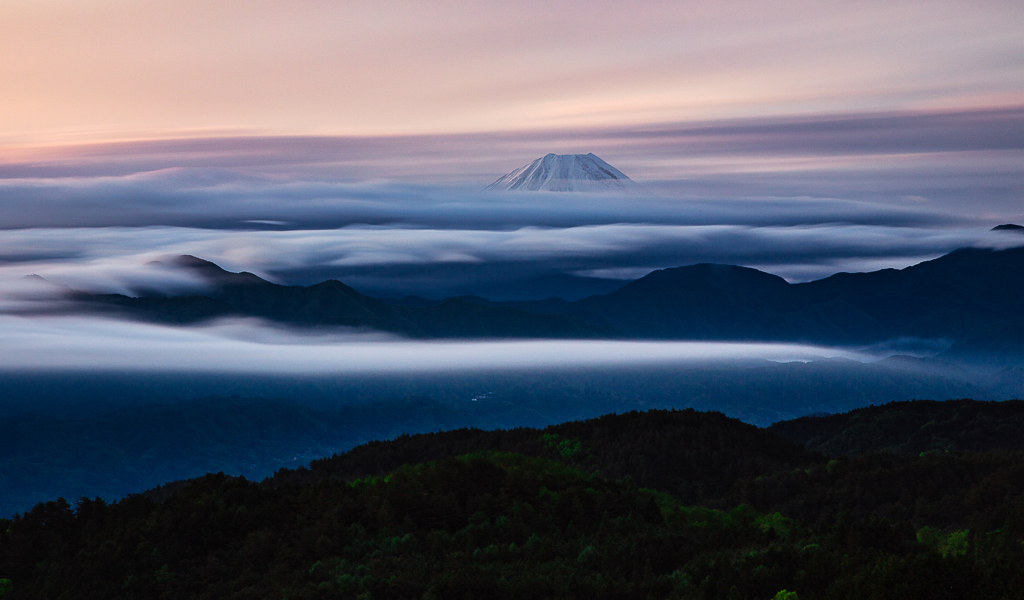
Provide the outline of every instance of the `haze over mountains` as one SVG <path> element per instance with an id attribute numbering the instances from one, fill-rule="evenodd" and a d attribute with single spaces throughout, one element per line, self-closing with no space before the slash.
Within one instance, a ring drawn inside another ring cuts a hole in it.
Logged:
<path id="1" fill-rule="evenodd" d="M 455 298 L 417 308 L 396 305 L 364 295 L 339 281 L 331 280 L 312 286 L 283 286 L 266 281 L 250 273 L 231 273 L 210 262 L 191 256 L 181 256 L 173 263 L 198 275 L 211 286 L 204 295 L 133 298 L 117 294 L 103 295 L 78 294 L 73 296 L 99 307 L 122 310 L 135 317 L 166 323 L 194 323 L 221 317 L 244 316 L 303 326 L 338 326 L 362 328 L 398 334 L 416 338 L 584 338 L 615 337 L 617 332 L 605 326 L 587 323 L 565 315 L 541 315 L 510 307 L 489 307 Z"/>
<path id="2" fill-rule="evenodd" d="M 394 333 L 415 338 L 607 338 L 734 341 L 782 341 L 844 346 L 865 346 L 894 343 L 932 354 L 941 351 L 964 358 L 973 354 L 997 352 L 1005 358 L 1024 353 L 1024 247 L 1005 250 L 965 249 L 900 270 L 888 269 L 867 273 L 842 273 L 817 281 L 792 285 L 780 277 L 740 266 L 705 264 L 659 270 L 608 293 L 570 302 L 555 298 L 545 300 L 493 302 L 479 297 L 458 297 L 437 301 L 414 297 L 390 301 L 369 297 L 333 279 L 310 287 L 277 285 L 249 273 L 231 273 L 206 260 L 182 256 L 174 264 L 202 277 L 210 287 L 202 294 L 172 297 L 130 297 L 123 295 L 74 294 L 90 308 L 123 311 L 142 320 L 171 323 L 193 323 L 220 317 L 245 316 L 304 326 L 349 326 Z"/>
<path id="3" fill-rule="evenodd" d="M 419 340 L 556 338 L 580 340 L 575 349 L 602 339 L 802 342 L 870 349 L 879 357 L 904 352 L 939 356 L 925 360 L 896 356 L 873 364 L 839 359 L 781 363 L 751 359 L 618 367 L 552 364 L 517 371 L 508 357 L 491 370 L 429 375 L 310 373 L 312 361 L 302 363 L 306 374 L 274 377 L 265 365 L 282 363 L 288 348 L 267 342 L 267 363 L 252 362 L 227 374 L 166 373 L 174 348 L 160 346 L 160 364 L 126 374 L 113 359 L 104 370 L 65 372 L 61 369 L 0 373 L 7 420 L 18 433 L 0 440 L 0 479 L 9 489 L 0 506 L 17 511 L 58 494 L 125 494 L 143 479 L 148 485 L 217 470 L 258 478 L 283 464 L 316 457 L 373 439 L 468 426 L 484 428 L 534 426 L 638 409 L 683 407 L 717 411 L 761 426 L 811 413 L 829 413 L 909 398 L 1006 400 L 1022 394 L 1024 247 L 999 250 L 968 248 L 905 269 L 843 274 L 794 285 L 775 275 L 737 265 L 701 264 L 656 271 L 610 292 L 571 302 L 556 298 L 524 302 L 494 302 L 480 297 L 380 299 L 333 280 L 310 286 L 282 286 L 246 272 L 234 273 L 192 255 L 174 259 L 173 268 L 204 284 L 201 289 L 178 296 L 66 293 L 77 310 L 168 325 L 197 325 L 224 318 L 253 317 L 308 332 L 355 328 Z M 198 354 L 219 349 L 202 340 L 187 349 Z M 120 323 L 126 327 L 184 331 L 142 323 Z M 330 353 L 310 339 L 309 356 Z M 396 355 L 398 343 L 388 343 L 384 352 Z M 82 318 L 110 328 L 111 320 Z M 68 329 L 57 329 L 61 341 L 69 338 Z"/>

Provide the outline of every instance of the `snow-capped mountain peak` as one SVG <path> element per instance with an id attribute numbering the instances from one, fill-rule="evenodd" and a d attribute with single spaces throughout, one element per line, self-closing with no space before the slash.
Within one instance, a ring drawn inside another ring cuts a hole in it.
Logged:
<path id="1" fill-rule="evenodd" d="M 643 188 L 620 171 L 592 153 L 561 155 L 550 153 L 521 168 L 506 174 L 487 187 L 490 190 L 513 191 L 561 191 L 643 193 Z"/>

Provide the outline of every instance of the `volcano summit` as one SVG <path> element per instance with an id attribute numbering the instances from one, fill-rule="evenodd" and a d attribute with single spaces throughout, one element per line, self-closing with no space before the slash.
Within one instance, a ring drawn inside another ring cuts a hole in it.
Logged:
<path id="1" fill-rule="evenodd" d="M 592 153 L 584 154 L 558 155 L 551 153 L 521 168 L 504 175 L 486 188 L 490 190 L 513 191 L 532 191 L 644 193 L 643 188 L 620 171 Z"/>

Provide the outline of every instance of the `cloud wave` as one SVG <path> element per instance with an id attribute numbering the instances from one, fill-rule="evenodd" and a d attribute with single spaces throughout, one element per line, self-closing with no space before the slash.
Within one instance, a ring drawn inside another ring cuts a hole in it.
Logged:
<path id="1" fill-rule="evenodd" d="M 190 289 L 196 283 L 144 265 L 174 254 L 196 254 L 234 270 L 249 270 L 283 283 L 308 284 L 336 277 L 372 295 L 481 295 L 495 299 L 524 299 L 558 295 L 569 299 L 612 290 L 618 283 L 655 269 L 710 261 L 754 266 L 799 282 L 839 272 L 908 266 L 960 247 L 1014 245 L 1021 238 L 988 233 L 993 225 L 1024 220 L 1024 107 L 1002 109 L 773 117 L 612 128 L 381 138 L 284 137 L 157 140 L 4 152 L 0 167 L 0 277 L 38 273 L 75 287 L 113 291 Z M 657 193 L 646 197 L 552 193 L 488 193 L 481 188 L 502 173 L 551 151 L 594 151 Z"/>
<path id="2" fill-rule="evenodd" d="M 415 293 L 434 297 L 490 291 L 500 297 L 500 285 L 512 286 L 545 277 L 615 280 L 634 279 L 655 269 L 707 262 L 752 266 L 799 281 L 823 277 L 838 271 L 858 271 L 907 266 L 964 246 L 1009 247 L 1024 244 L 1024 236 L 1011 232 L 992 232 L 985 228 L 916 228 L 837 224 L 787 227 L 756 227 L 733 225 L 689 226 L 638 224 L 616 224 L 562 228 L 525 227 L 508 231 L 355 227 L 328 230 L 236 231 L 165 227 L 129 228 L 33 229 L 0 231 L 0 245 L 7 250 L 0 277 L 9 282 L 33 273 L 74 289 L 122 293 L 183 293 L 201 288 L 201 282 L 166 263 L 167 258 L 187 253 L 209 259 L 232 271 L 249 271 L 284 284 L 313 284 L 333 276 L 369 293 Z M 579 292 L 566 287 L 567 297 Z"/>
<path id="3" fill-rule="evenodd" d="M 6 370 L 31 369 L 286 374 L 338 373 L 343 374 L 406 373 L 661 365 L 748 359 L 788 361 L 839 357 L 866 360 L 852 351 L 798 345 L 674 342 L 569 341 L 544 340 L 505 342 L 413 342 L 388 339 L 376 334 L 333 333 L 310 336 L 264 326 L 255 321 L 226 321 L 200 328 L 174 328 L 94 318 L 0 316 L 0 362 Z"/>

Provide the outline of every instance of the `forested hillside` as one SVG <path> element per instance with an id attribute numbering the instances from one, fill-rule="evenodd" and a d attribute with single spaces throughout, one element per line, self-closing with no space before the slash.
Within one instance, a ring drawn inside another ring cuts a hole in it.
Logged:
<path id="1" fill-rule="evenodd" d="M 905 397 L 958 397 L 982 392 L 976 385 L 925 373 L 847 361 L 778 364 L 762 361 L 742 364 L 623 371 L 607 369 L 572 372 L 520 372 L 410 376 L 387 375 L 370 378 L 307 377 L 207 377 L 161 373 L 114 374 L 0 373 L 4 402 L 0 412 L 5 428 L 0 440 L 0 517 L 8 517 L 57 496 L 118 498 L 163 483 L 221 471 L 259 481 L 283 466 L 295 466 L 375 440 L 389 440 L 400 435 L 473 427 L 486 430 L 536 427 L 640 409 L 684 407 L 721 412 L 759 426 L 810 412 L 837 412 Z M 219 394 L 188 397 L 206 389 Z"/>
<path id="2" fill-rule="evenodd" d="M 920 457 L 871 452 L 851 458 L 829 458 L 775 434 L 717 414 L 686 411 L 633 412 L 549 427 L 488 432 L 471 429 L 401 437 L 393 441 L 368 444 L 304 468 L 283 470 L 262 483 L 215 474 L 109 503 L 97 500 L 51 501 L 0 525 L 0 593 L 12 598 L 156 598 L 160 597 L 425 598 L 1019 598 L 1024 577 L 1024 454 L 1011 451 L 928 453 Z M 996 415 L 1008 405 L 993 403 L 980 409 Z"/>
<path id="3" fill-rule="evenodd" d="M 942 402 L 932 401 L 906 401 L 855 409 L 845 413 L 825 416 L 808 416 L 773 424 L 770 429 L 796 442 L 829 455 L 838 456 L 854 456 L 870 451 L 884 451 L 902 455 L 915 455 L 926 452 L 939 452 L 1004 450 L 1024 451 L 1024 401 L 986 402 L 962 399 Z"/>

